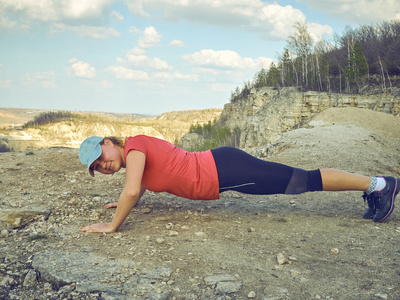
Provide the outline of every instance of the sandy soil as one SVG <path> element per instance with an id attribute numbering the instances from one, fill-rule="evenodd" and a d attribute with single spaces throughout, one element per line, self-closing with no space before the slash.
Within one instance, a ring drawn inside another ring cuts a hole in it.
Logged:
<path id="1" fill-rule="evenodd" d="M 167 265 L 172 268 L 171 280 L 163 287 L 170 292 L 170 299 L 400 299 L 400 214 L 396 209 L 387 221 L 380 223 L 362 219 L 362 214 L 365 208 L 360 192 L 318 192 L 295 195 L 252 196 L 227 192 L 218 201 L 190 201 L 163 193 L 157 195 L 148 191 L 117 234 L 111 235 L 79 233 L 79 228 L 90 223 L 111 220 L 114 211 L 101 208 L 105 203 L 116 201 L 123 184 L 123 173 L 112 176 L 99 175 L 93 180 L 79 163 L 76 149 L 57 148 L 26 152 L 0 154 L 0 207 L 23 207 L 38 205 L 52 208 L 48 220 L 42 218 L 10 232 L 9 236 L 0 239 L 1 259 L 0 275 L 5 277 L 9 270 L 29 269 L 29 261 L 35 253 L 51 249 L 70 252 L 89 247 L 90 251 L 109 260 L 130 259 L 141 268 Z M 307 169 L 331 167 L 369 175 L 387 175 L 400 177 L 400 118 L 380 113 L 356 109 L 330 109 L 315 118 L 307 129 L 303 128 L 285 134 L 269 152 L 268 159 Z M 34 295 L 36 299 L 60 299 L 56 290 L 49 288 L 44 295 L 22 286 L 23 274 L 20 280 L 14 277 L 14 285 L 3 289 L 4 300 L 11 293 L 15 299 L 27 299 L 27 295 Z M 231 274 L 240 285 L 237 292 L 222 293 L 204 281 L 208 275 Z M 30 232 L 44 232 L 47 238 L 33 241 L 28 240 Z M 84 299 L 81 294 L 67 299 Z M 286 259 L 280 265 L 277 258 L 282 256 Z M 37 282 L 43 290 L 45 282 Z M 89 296 L 101 298 L 101 294 Z"/>

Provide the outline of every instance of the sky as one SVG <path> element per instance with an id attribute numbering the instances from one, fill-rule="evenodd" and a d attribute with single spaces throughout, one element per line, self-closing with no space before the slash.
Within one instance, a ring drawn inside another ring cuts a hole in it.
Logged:
<path id="1" fill-rule="evenodd" d="M 295 22 L 307 22 L 309 32 L 316 39 L 333 40 L 333 33 L 342 34 L 346 26 L 371 25 L 400 18 L 399 0 L 294 0 L 272 1 L 249 0 L 59 0 L 0 0 L 0 107 L 81 111 L 95 111 L 157 115 L 170 111 L 196 109 L 221 108 L 230 100 L 231 92 L 251 80 L 261 68 L 267 69 L 282 53 L 288 38 L 293 32 Z"/>

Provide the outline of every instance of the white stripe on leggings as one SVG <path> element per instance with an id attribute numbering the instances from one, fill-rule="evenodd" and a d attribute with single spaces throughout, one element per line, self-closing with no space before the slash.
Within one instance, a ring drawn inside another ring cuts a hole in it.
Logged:
<path id="1" fill-rule="evenodd" d="M 257 183 L 247 183 L 245 184 L 237 185 L 233 186 L 225 187 L 220 188 L 220 190 L 225 189 L 230 189 L 240 187 L 249 185 L 253 185 Z"/>

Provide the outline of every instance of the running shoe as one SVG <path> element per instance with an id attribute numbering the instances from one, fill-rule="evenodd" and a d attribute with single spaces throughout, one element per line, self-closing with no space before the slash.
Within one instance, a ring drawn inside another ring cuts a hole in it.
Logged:
<path id="1" fill-rule="evenodd" d="M 363 196 L 362 196 L 364 200 L 364 205 L 366 201 L 368 205 L 368 207 L 364 213 L 363 216 L 364 219 L 372 219 L 374 216 L 376 212 L 375 202 L 375 198 L 370 194 L 368 194 L 364 192 Z"/>
<path id="2" fill-rule="evenodd" d="M 400 188 L 399 183 L 399 179 L 391 177 L 383 177 L 386 182 L 386 187 L 380 191 L 377 191 L 370 194 L 374 199 L 376 212 L 373 218 L 373 222 L 381 222 L 388 218 L 392 212 L 394 208 L 394 204 L 395 198 L 398 193 Z"/>

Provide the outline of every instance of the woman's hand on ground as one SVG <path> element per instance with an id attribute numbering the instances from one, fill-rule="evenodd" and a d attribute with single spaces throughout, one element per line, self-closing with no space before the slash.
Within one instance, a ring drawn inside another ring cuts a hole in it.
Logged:
<path id="1" fill-rule="evenodd" d="M 90 233 L 115 233 L 116 231 L 111 227 L 111 223 L 96 223 L 98 224 L 94 224 L 81 228 L 80 231 Z"/>
<path id="2" fill-rule="evenodd" d="M 108 208 L 106 209 L 112 208 L 116 208 L 118 203 L 116 202 L 114 203 L 109 203 L 105 205 L 104 204 L 104 208 Z"/>

